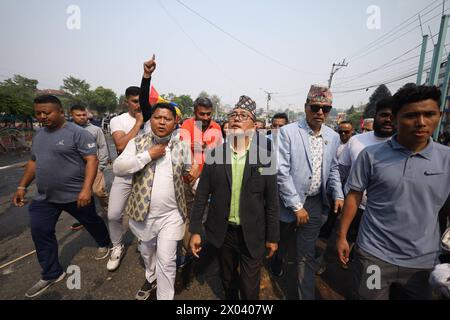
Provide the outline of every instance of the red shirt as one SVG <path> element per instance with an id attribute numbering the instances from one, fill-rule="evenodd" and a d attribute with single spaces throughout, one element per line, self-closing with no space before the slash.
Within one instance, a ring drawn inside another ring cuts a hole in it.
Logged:
<path id="1" fill-rule="evenodd" d="M 200 128 L 195 125 L 195 117 L 188 119 L 184 121 L 181 127 L 181 136 L 182 140 L 186 141 L 190 141 L 191 149 L 196 164 L 199 164 L 200 168 L 200 173 L 203 168 L 205 156 L 205 150 L 214 148 L 222 143 L 222 136 L 221 127 L 215 121 L 211 120 L 209 127 L 203 133 L 201 127 L 201 120 L 200 123 Z"/>

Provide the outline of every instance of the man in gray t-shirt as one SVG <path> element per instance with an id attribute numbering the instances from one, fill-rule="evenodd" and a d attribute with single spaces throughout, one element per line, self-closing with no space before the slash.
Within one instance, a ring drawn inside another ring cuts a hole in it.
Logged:
<path id="1" fill-rule="evenodd" d="M 31 158 L 36 164 L 36 169 L 35 173 L 38 190 L 38 198 L 44 200 L 54 203 L 65 203 L 74 202 L 78 200 L 79 195 L 83 188 L 85 177 L 85 167 L 87 163 L 84 157 L 96 156 L 96 144 L 94 138 L 90 133 L 70 122 L 66 122 L 59 130 L 51 131 L 47 128 L 38 129 L 33 139 L 31 154 Z"/>
<path id="2" fill-rule="evenodd" d="M 106 185 L 103 170 L 107 167 L 109 159 L 109 152 L 105 136 L 101 128 L 91 124 L 88 119 L 87 111 L 85 107 L 81 105 L 75 105 L 71 107 L 71 115 L 74 123 L 83 128 L 93 135 L 97 149 L 97 155 L 99 162 L 97 174 L 93 186 L 93 191 L 99 202 L 105 215 L 108 211 L 108 201 L 109 195 L 106 189 Z M 74 224 L 71 229 L 77 229 Z"/>
<path id="3" fill-rule="evenodd" d="M 95 207 L 92 196 L 92 185 L 94 181 L 98 164 L 95 140 L 90 133 L 76 125 L 66 122 L 61 102 L 57 97 L 50 95 L 38 96 L 34 101 L 34 106 L 36 117 L 45 127 L 37 131 L 33 140 L 32 155 L 26 167 L 25 172 L 13 197 L 13 204 L 20 207 L 25 205 L 24 200 L 28 185 L 36 178 L 38 194 L 29 207 L 30 224 L 32 237 L 36 250 L 38 260 L 42 269 L 42 278 L 26 292 L 25 297 L 34 297 L 45 291 L 48 287 L 64 278 L 65 273 L 58 260 L 58 245 L 55 235 L 55 227 L 62 210 L 66 211 L 83 224 L 88 232 L 93 236 L 99 246 L 95 259 L 99 260 L 108 257 L 110 240 L 105 223 L 96 213 Z"/>
<path id="4" fill-rule="evenodd" d="M 367 190 L 367 202 L 358 235 L 353 267 L 358 280 L 357 289 L 361 299 L 388 299 L 391 283 L 400 284 L 406 296 L 413 299 L 430 299 L 431 292 L 428 280 L 431 269 L 438 263 L 440 234 L 438 214 L 441 209 L 450 216 L 450 148 L 437 144 L 430 138 L 437 126 L 441 115 L 439 107 L 441 93 L 437 87 L 408 85 L 400 89 L 394 96 L 393 114 L 398 133 L 390 141 L 368 147 L 361 152 L 352 167 L 346 186 L 350 191 L 346 197 L 340 229 L 338 233 L 337 249 L 341 262 L 348 263 L 349 248 L 346 236 L 351 222 L 355 215 L 362 198 L 364 190 Z"/>

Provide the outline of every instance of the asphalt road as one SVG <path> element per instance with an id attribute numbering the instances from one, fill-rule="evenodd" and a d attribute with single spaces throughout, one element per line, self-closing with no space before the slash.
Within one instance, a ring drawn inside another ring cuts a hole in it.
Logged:
<path id="1" fill-rule="evenodd" d="M 56 228 L 56 235 L 58 240 L 60 261 L 64 268 L 73 265 L 80 267 L 81 284 L 80 289 L 69 289 L 66 281 L 62 281 L 34 299 L 61 300 L 125 300 L 132 299 L 144 281 L 144 267 L 137 249 L 137 241 L 129 231 L 125 238 L 126 254 L 119 269 L 113 273 L 106 270 L 106 260 L 97 261 L 93 259 L 97 245 L 85 230 L 73 231 L 68 229 L 75 220 L 68 214 L 63 212 Z M 33 251 L 34 245 L 31 238 L 27 208 L 29 201 L 37 192 L 34 184 L 29 188 L 27 205 L 20 209 L 11 205 L 11 198 L 23 172 L 23 168 L 12 168 L 0 171 L 0 266 Z M 219 268 L 215 257 L 211 259 L 203 258 L 186 268 L 178 270 L 177 275 L 175 299 L 198 300 L 223 299 L 224 295 L 219 276 Z M 40 277 L 40 268 L 35 253 L 0 269 L 0 299 L 6 300 L 25 299 L 24 294 Z M 291 251 L 286 274 L 280 278 L 271 278 L 265 266 L 262 271 L 261 292 L 261 299 L 297 299 L 295 256 Z M 336 260 L 321 277 L 316 276 L 317 299 L 327 299 L 340 300 L 350 296 L 349 285 L 351 278 L 350 272 L 342 270 Z M 6 157 L 0 155 L 0 167 L 28 160 L 29 154 L 19 154 Z M 111 166 L 105 172 L 108 188 L 110 188 L 112 177 Z M 323 250 L 324 242 L 319 240 L 317 244 L 319 250 Z M 110 148 L 114 153 L 114 147 Z"/>

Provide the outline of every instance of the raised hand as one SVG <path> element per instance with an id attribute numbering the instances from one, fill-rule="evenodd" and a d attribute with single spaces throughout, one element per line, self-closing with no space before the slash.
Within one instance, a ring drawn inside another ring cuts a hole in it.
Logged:
<path id="1" fill-rule="evenodd" d="M 144 69 L 144 78 L 150 78 L 155 69 L 156 69 L 155 54 L 153 54 L 152 58 L 144 63 L 143 65 Z"/>

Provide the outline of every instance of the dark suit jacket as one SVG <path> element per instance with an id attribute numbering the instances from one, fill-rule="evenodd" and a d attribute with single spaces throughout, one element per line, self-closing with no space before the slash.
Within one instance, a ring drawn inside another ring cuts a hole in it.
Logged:
<path id="1" fill-rule="evenodd" d="M 278 191 L 276 171 L 276 160 L 271 158 L 271 143 L 267 138 L 256 133 L 251 142 L 244 169 L 240 201 L 240 220 L 244 238 L 248 249 L 253 258 L 259 258 L 265 253 L 265 241 L 275 243 L 279 241 L 279 214 Z M 223 244 L 228 225 L 228 220 L 230 212 L 232 172 L 231 165 L 231 151 L 229 142 L 223 144 L 212 150 L 208 156 L 200 178 L 191 215 L 190 230 L 192 234 L 200 234 L 202 230 L 202 217 L 209 198 L 210 200 L 207 218 L 205 225 L 206 238 L 215 247 L 220 248 Z"/>

